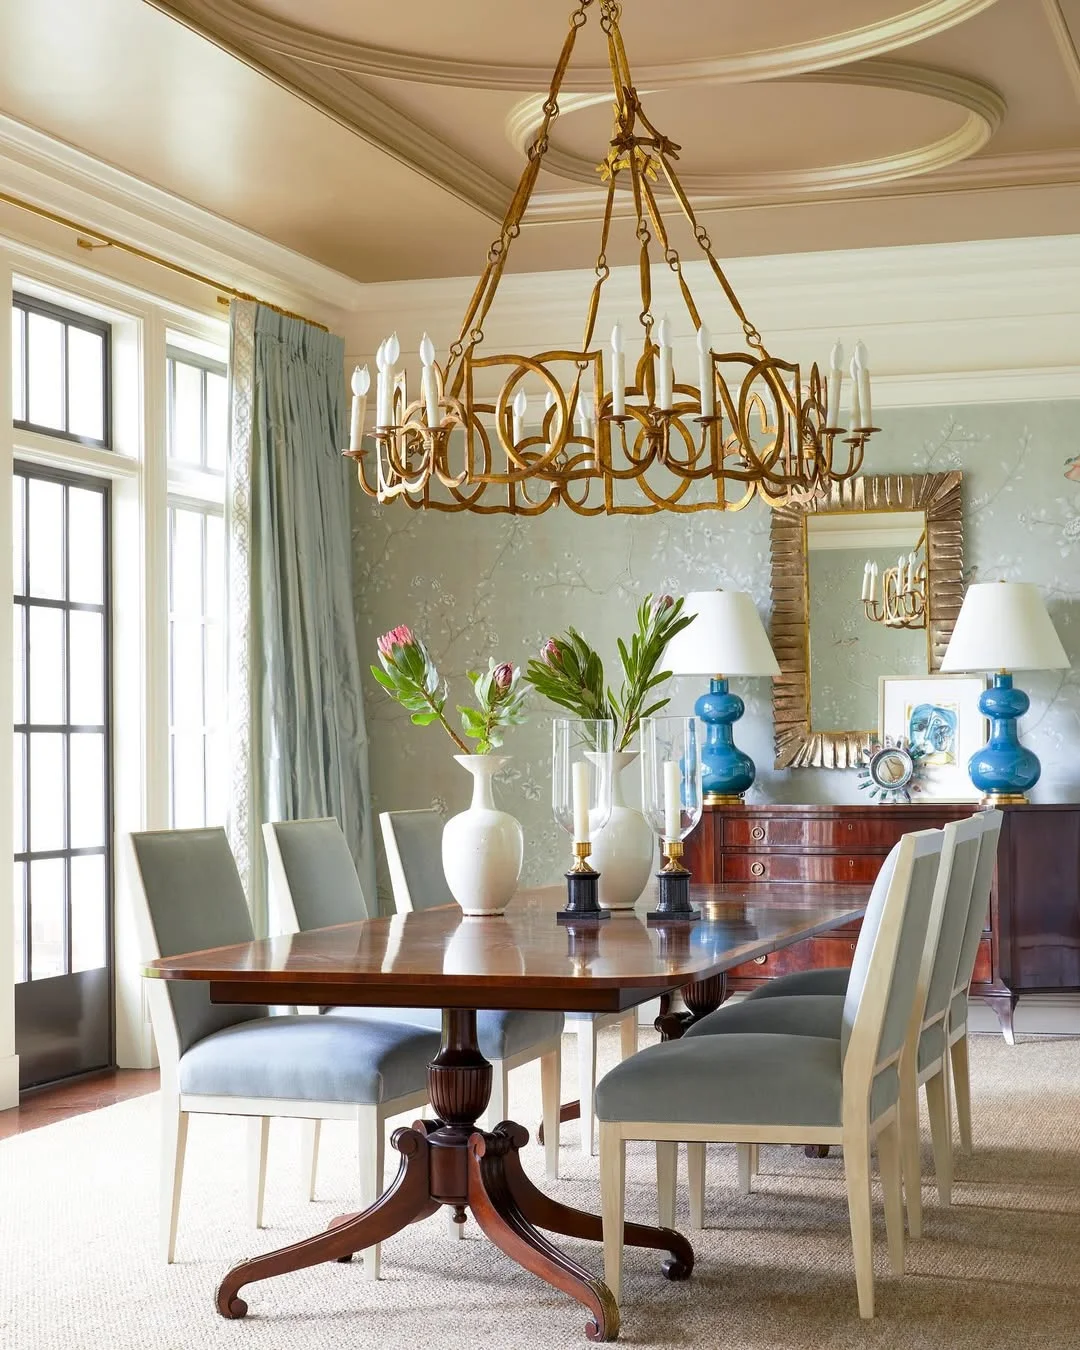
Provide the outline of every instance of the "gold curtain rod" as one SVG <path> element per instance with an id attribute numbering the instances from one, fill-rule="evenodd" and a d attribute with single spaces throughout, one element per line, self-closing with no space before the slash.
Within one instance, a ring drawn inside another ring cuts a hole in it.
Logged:
<path id="1" fill-rule="evenodd" d="M 218 294 L 218 304 L 229 305 L 229 297 L 258 304 L 288 318 L 297 319 L 325 332 L 329 331 L 325 325 L 266 301 L 226 284 L 153 254 L 136 246 L 114 238 L 97 229 L 83 225 L 66 217 L 1 191 L 0 201 L 43 218 L 75 232 L 77 246 L 88 251 L 109 247 L 115 248 L 225 294 Z"/>

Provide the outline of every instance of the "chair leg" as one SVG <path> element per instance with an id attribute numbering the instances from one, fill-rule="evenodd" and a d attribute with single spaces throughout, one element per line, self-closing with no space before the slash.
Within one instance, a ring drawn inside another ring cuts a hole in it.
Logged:
<path id="1" fill-rule="evenodd" d="M 318 1119 L 301 1121 L 302 1135 L 302 1173 L 307 1190 L 307 1200 L 315 1201 L 316 1191 L 317 1173 L 322 1121 Z"/>
<path id="2" fill-rule="evenodd" d="M 846 1131 L 843 1138 L 843 1156 L 860 1316 L 866 1320 L 874 1316 L 873 1248 L 869 1137 L 867 1123 L 863 1120 L 858 1129 Z"/>
<path id="3" fill-rule="evenodd" d="M 542 1056 L 540 1061 L 541 1079 L 542 1117 L 544 1130 L 545 1174 L 548 1180 L 557 1180 L 559 1176 L 561 1070 L 561 1042 L 557 1042 L 552 1050 Z"/>
<path id="4" fill-rule="evenodd" d="M 385 1129 L 377 1108 L 365 1106 L 357 1110 L 358 1137 L 360 1208 L 366 1209 L 375 1203 L 383 1191 Z M 379 1279 L 380 1263 L 380 1246 L 376 1245 L 362 1252 L 365 1279 L 370 1281 Z"/>
<path id="5" fill-rule="evenodd" d="M 264 1226 L 263 1218 L 269 1137 L 270 1117 L 251 1117 L 248 1123 L 249 1133 L 249 1200 L 253 1224 L 258 1230 Z"/>
<path id="6" fill-rule="evenodd" d="M 620 1020 L 620 1057 L 624 1060 L 636 1054 L 638 1046 L 638 1034 L 637 1013 L 636 1009 Z"/>
<path id="7" fill-rule="evenodd" d="M 162 1134 L 160 1170 L 160 1211 L 159 1216 L 161 1253 L 165 1263 L 173 1263 L 174 1257 L 190 1113 L 180 1110 L 178 1098 L 162 1098 L 161 1105 Z"/>
<path id="8" fill-rule="evenodd" d="M 677 1171 L 678 1145 L 675 1141 L 657 1141 L 655 1146 L 656 1150 L 656 1164 L 658 1207 L 658 1223 L 660 1227 L 675 1228 L 676 1179 Z"/>
<path id="9" fill-rule="evenodd" d="M 621 1295 L 625 1202 L 625 1141 L 621 1136 L 618 1123 L 600 1122 L 600 1178 L 604 1260 L 604 1278 L 617 1304 L 621 1301 Z"/>
<path id="10" fill-rule="evenodd" d="M 914 1241 L 922 1237 L 921 1140 L 918 1106 L 918 1088 L 913 1065 L 902 1060 L 900 1068 L 899 1125 L 903 1188 L 906 1204 L 908 1232 Z"/>
<path id="11" fill-rule="evenodd" d="M 594 1102 L 596 1079 L 596 1032 L 594 1020 L 589 1018 L 580 1021 L 578 1025 L 578 1081 L 580 1108 L 581 1149 L 583 1153 L 593 1157 L 595 1151 L 595 1127 Z"/>
<path id="12" fill-rule="evenodd" d="M 493 1064 L 492 1087 L 488 1105 L 484 1114 L 482 1128 L 488 1131 L 493 1130 L 495 1126 L 508 1118 L 509 1114 L 508 1100 L 509 1072 L 505 1060 L 494 1060 Z"/>
<path id="13" fill-rule="evenodd" d="M 937 1188 L 940 1203 L 944 1206 L 950 1205 L 953 1174 L 951 1126 L 945 1068 L 943 1063 L 939 1072 L 927 1080 L 925 1085 L 934 1157 Z"/>
<path id="14" fill-rule="evenodd" d="M 752 1177 L 756 1169 L 756 1146 L 748 1143 L 738 1143 L 737 1148 L 738 1184 L 740 1193 L 744 1195 L 752 1194 Z"/>
<path id="15" fill-rule="evenodd" d="M 973 1149 L 970 1084 L 969 1049 L 966 1028 L 963 1034 L 951 1047 L 952 1082 L 958 1129 L 960 1151 L 965 1154 L 970 1154 Z"/>
<path id="16" fill-rule="evenodd" d="M 690 1214 L 690 1228 L 694 1231 L 702 1231 L 704 1224 L 703 1220 L 705 1191 L 706 1145 L 702 1142 L 689 1142 L 687 1146 L 688 1185 Z"/>
<path id="17" fill-rule="evenodd" d="M 880 1174 L 884 1197 L 884 1204 L 890 1265 L 893 1275 L 903 1275 L 905 1270 L 905 1249 L 904 1210 L 901 1153 L 901 1130 L 895 1119 L 880 1130 L 877 1141 Z"/>

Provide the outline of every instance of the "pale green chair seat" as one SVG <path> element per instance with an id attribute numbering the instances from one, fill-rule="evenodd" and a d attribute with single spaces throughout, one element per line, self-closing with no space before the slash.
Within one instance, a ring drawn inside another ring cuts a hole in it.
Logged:
<path id="1" fill-rule="evenodd" d="M 205 1037 L 182 1055 L 179 1064 L 180 1092 L 213 1097 L 232 1097 L 376 1105 L 414 1093 L 426 1083 L 427 1064 L 438 1054 L 440 1034 L 410 1023 L 379 1018 L 291 1015 L 240 1022 Z"/>
<path id="2" fill-rule="evenodd" d="M 688 1028 L 683 1039 L 720 1034 L 765 1033 L 827 1038 L 840 1041 L 843 1022 L 844 995 L 805 995 L 728 1003 Z"/>

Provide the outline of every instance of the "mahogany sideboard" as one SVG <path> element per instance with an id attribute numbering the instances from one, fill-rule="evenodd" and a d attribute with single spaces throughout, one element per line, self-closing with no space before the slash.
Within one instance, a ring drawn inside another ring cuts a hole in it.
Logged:
<path id="1" fill-rule="evenodd" d="M 977 957 L 971 992 L 985 1000 L 997 1014 L 1005 1040 L 1013 1042 L 1013 1012 L 1021 994 L 1080 988 L 1080 803 L 1006 805 L 989 915 Z M 873 881 L 886 855 L 903 832 L 938 827 L 978 809 L 977 803 L 926 802 L 907 805 L 724 805 L 704 808 L 701 823 L 686 841 L 685 864 L 700 882 L 808 881 L 869 883 Z M 793 970 L 850 965 L 860 924 L 855 923 L 826 936 L 816 937 L 730 970 L 727 990 L 748 990 L 773 977 Z"/>

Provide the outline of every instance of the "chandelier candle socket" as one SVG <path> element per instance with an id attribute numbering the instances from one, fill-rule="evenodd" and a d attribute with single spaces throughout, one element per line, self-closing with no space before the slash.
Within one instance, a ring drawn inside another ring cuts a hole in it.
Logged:
<path id="1" fill-rule="evenodd" d="M 413 509 L 535 515 L 561 504 L 581 515 L 740 510 L 757 496 L 774 506 L 818 495 L 859 473 L 870 434 L 869 366 L 861 343 L 852 370 L 851 428 L 838 426 L 842 353 L 835 349 L 829 379 L 770 353 L 732 288 L 676 169 L 681 148 L 657 128 L 644 109 L 623 43 L 619 0 L 577 0 L 532 134 L 520 180 L 442 367 L 425 347 L 419 400 L 409 401 L 402 376 L 396 376 L 397 338 L 387 339 L 378 352 L 378 412 L 373 455 L 349 441 L 362 489 L 382 502 L 400 498 Z M 614 126 L 597 159 L 605 200 L 592 279 L 584 303 L 580 344 L 563 349 L 524 353 L 484 351 L 484 329 L 550 149 L 564 80 L 578 41 L 594 14 L 606 43 L 614 97 Z M 638 340 L 628 346 L 617 322 L 606 351 L 596 332 L 608 278 L 611 235 L 629 216 L 637 247 L 640 299 Z M 717 289 L 711 305 L 728 305 L 742 331 L 741 350 L 716 352 L 664 215 L 681 215 Z M 686 317 L 673 321 L 653 314 L 654 268 L 664 278 L 674 276 Z M 696 383 L 678 381 L 674 351 L 680 331 L 697 339 Z M 543 400 L 549 413 L 538 435 L 518 413 L 520 393 Z"/>

